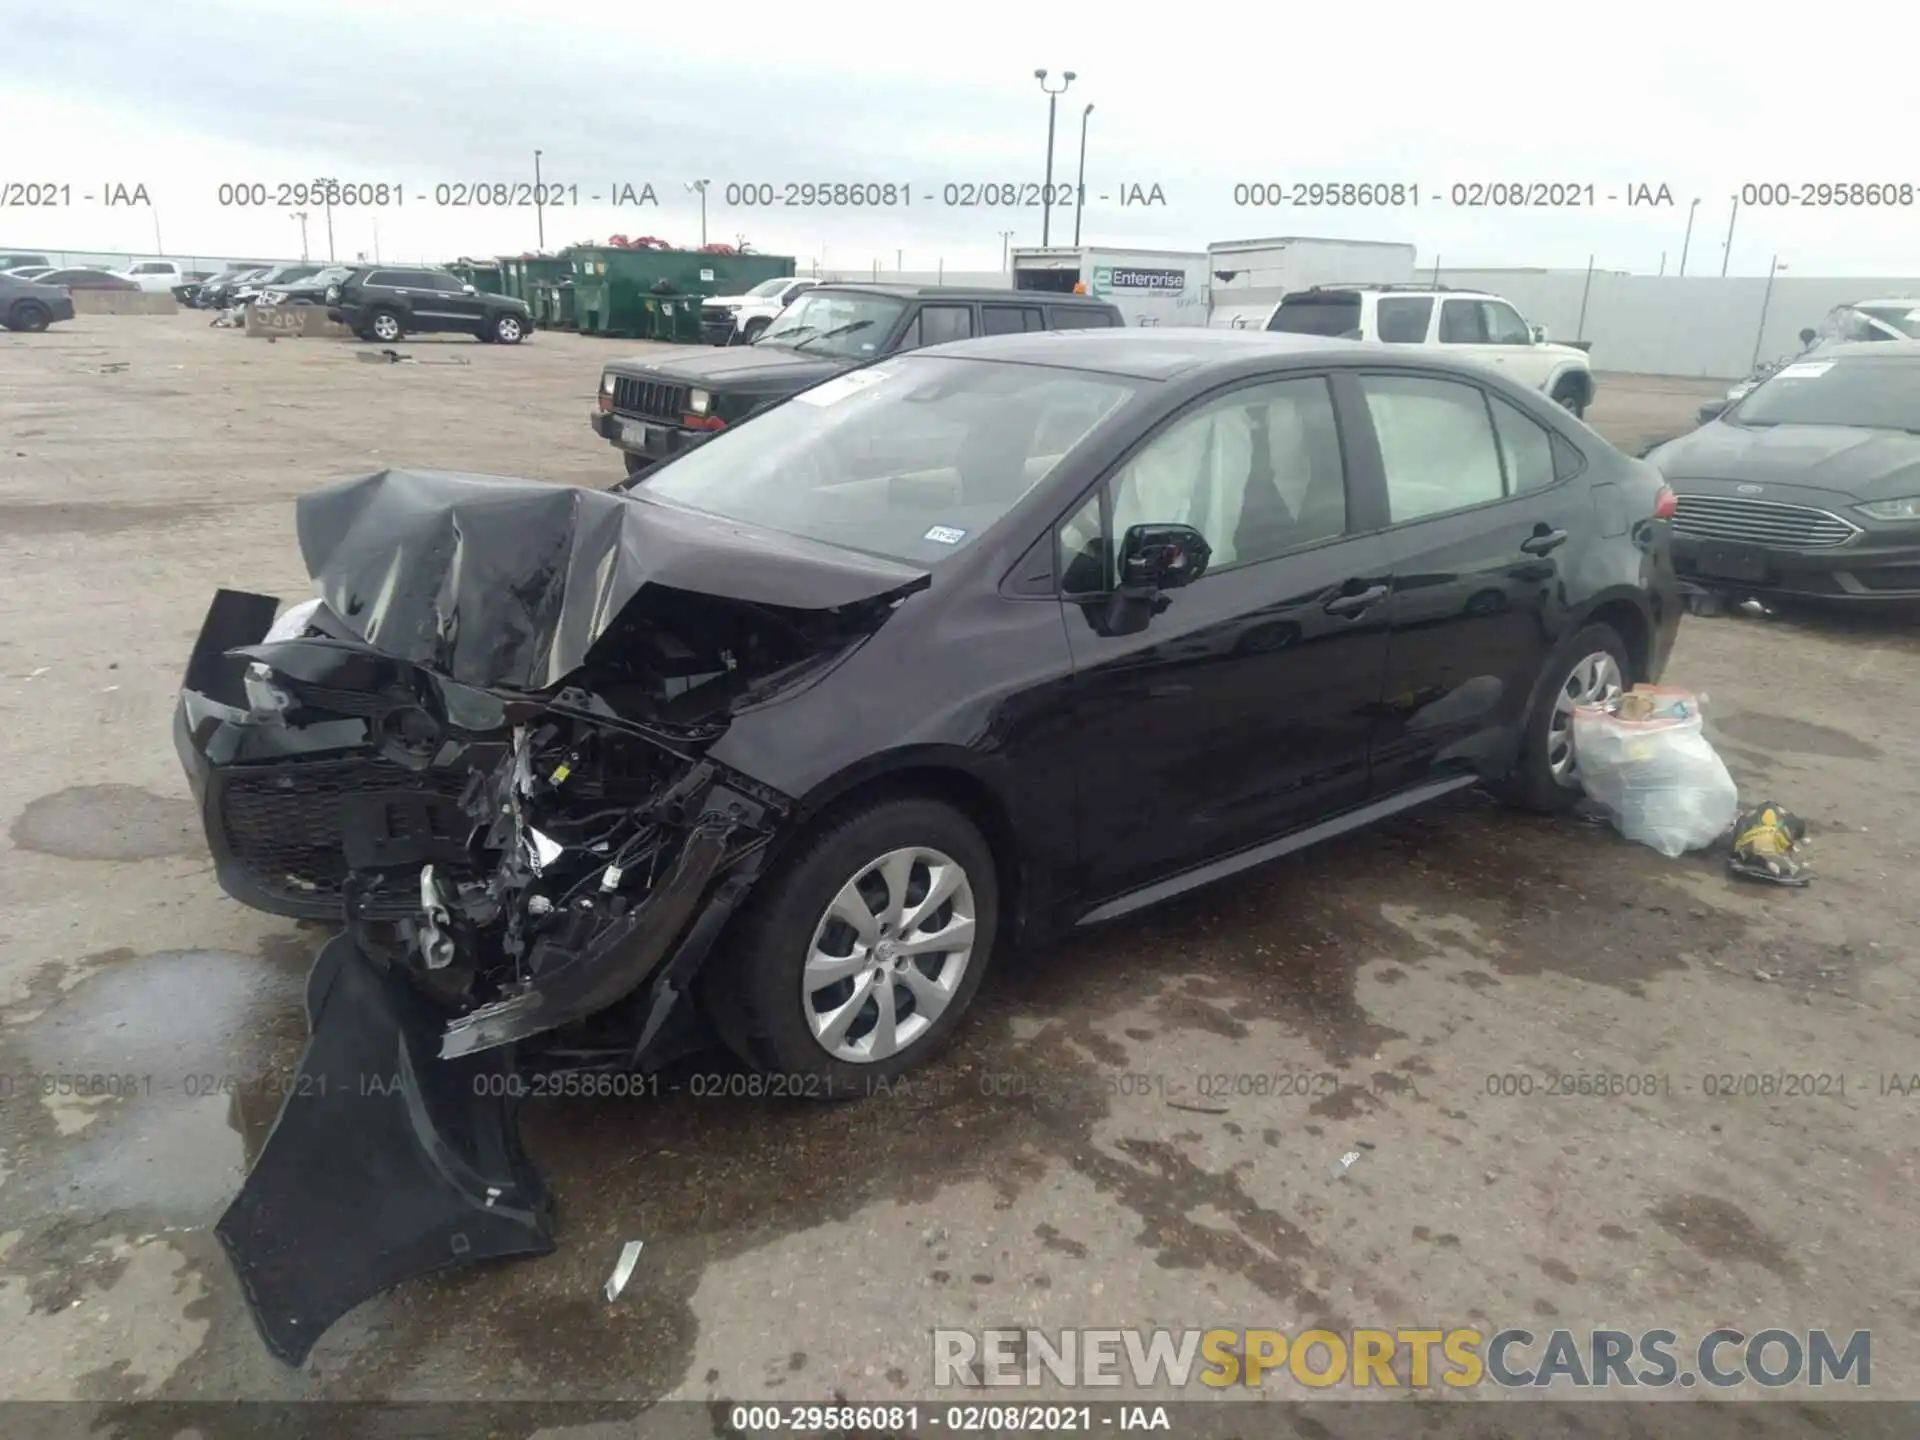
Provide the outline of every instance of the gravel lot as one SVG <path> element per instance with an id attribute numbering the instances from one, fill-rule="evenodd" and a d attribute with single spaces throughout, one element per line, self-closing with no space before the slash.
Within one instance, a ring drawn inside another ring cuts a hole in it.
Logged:
<path id="1" fill-rule="evenodd" d="M 307 593 L 292 534 L 293 497 L 323 480 L 393 465 L 501 472 L 604 486 L 621 466 L 585 424 L 602 359 L 648 347 L 547 333 L 516 349 L 456 339 L 408 341 L 414 365 L 359 364 L 355 343 L 251 340 L 185 315 L 86 318 L 42 336 L 0 335 L 0 704 L 5 709 L 0 944 L 0 1393 L 11 1398 L 155 1398 L 898 1399 L 931 1393 L 931 1328 L 944 1325 L 1592 1327 L 1873 1329 L 1873 1395 L 1920 1399 L 1920 1277 L 1913 1204 L 1920 1098 L 1885 1093 L 1882 1078 L 1920 1071 L 1912 913 L 1918 645 L 1911 622 L 1689 619 L 1668 679 L 1710 693 L 1717 740 L 1747 797 L 1775 796 L 1809 820 L 1819 878 L 1804 892 L 1735 885 L 1713 854 L 1670 861 L 1583 824 L 1516 817 L 1475 798 L 1388 824 L 998 970 L 954 1049 L 903 1096 L 829 1108 L 692 1097 L 532 1105 L 525 1135 L 562 1206 L 558 1254 L 409 1286 L 350 1315 L 295 1373 L 260 1347 L 211 1229 L 270 1116 L 191 1077 L 254 1079 L 291 1065 L 303 1036 L 298 986 L 323 932 L 247 912 L 216 889 L 167 733 L 173 693 L 213 587 Z M 1685 427 L 1712 383 L 1604 376 L 1591 421 L 1629 451 Z M 1704 1076 L 1845 1073 L 1844 1095 L 1709 1097 Z M 1545 1096 L 1554 1071 L 1664 1076 L 1655 1095 Z M 152 1077 L 133 1098 L 46 1094 L 26 1078 L 48 1072 Z M 647 1240 L 638 1273 L 616 1306 L 599 1292 L 624 1239 Z M 1796 1405 L 1771 1405 L 1741 1433 L 1794 1433 Z M 1529 1098 L 1489 1093 L 1518 1074 L 1537 1083 Z"/>

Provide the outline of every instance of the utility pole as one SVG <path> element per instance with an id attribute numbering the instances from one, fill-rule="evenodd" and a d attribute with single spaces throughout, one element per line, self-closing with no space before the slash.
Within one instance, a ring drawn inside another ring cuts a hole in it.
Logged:
<path id="1" fill-rule="evenodd" d="M 1081 218 L 1086 202 L 1084 179 L 1087 139 L 1088 120 L 1095 107 L 1089 102 L 1083 111 L 1080 140 L 1078 168 L 1075 195 L 1074 235 L 1073 244 L 1077 249 L 1081 238 Z"/>
<path id="2" fill-rule="evenodd" d="M 536 148 L 534 152 L 534 166 L 535 176 L 534 199 L 536 214 L 537 236 L 537 249 L 544 254 L 544 231 L 543 204 L 544 196 L 541 173 L 542 150 Z"/>
<path id="3" fill-rule="evenodd" d="M 690 192 L 697 192 L 700 197 L 701 226 L 700 231 L 702 249 L 708 244 L 706 196 L 711 180 L 705 178 L 686 183 L 686 189 Z"/>
<path id="4" fill-rule="evenodd" d="M 1779 262 L 1776 252 L 1770 265 L 1759 321 L 1750 369 L 1758 367 L 1775 273 L 1788 268 Z"/>
<path id="5" fill-rule="evenodd" d="M 327 233 L 329 264 L 333 263 L 335 259 L 335 244 L 332 220 L 330 192 L 325 198 L 325 214 Z"/>
<path id="6" fill-rule="evenodd" d="M 304 263 L 309 257 L 307 226 L 308 212 L 302 210 L 293 212 L 292 217 L 299 224 L 301 235 L 301 259 Z"/>
<path id="7" fill-rule="evenodd" d="M 1014 231 L 1010 230 L 998 232 L 1003 241 L 1002 262 L 1002 270 L 1004 271 L 1008 268 L 1009 258 L 1009 247 L 1010 239 Z"/>
<path id="8" fill-rule="evenodd" d="M 1740 205 L 1739 198 L 1737 194 L 1732 197 L 1732 202 L 1727 237 L 1723 247 L 1723 260 L 1720 274 L 1722 278 L 1726 277 L 1731 253 L 1731 245 Z"/>
<path id="9" fill-rule="evenodd" d="M 1042 196 L 1043 222 L 1042 247 L 1050 245 L 1050 226 L 1057 101 L 1058 96 L 1066 91 L 1077 75 L 1072 71 L 1063 71 L 1061 85 L 1056 89 L 1048 85 L 1047 79 L 1049 72 L 1043 68 L 1034 70 L 1034 75 L 1049 98 L 1048 115 L 1047 146 L 1044 187 Z"/>
<path id="10" fill-rule="evenodd" d="M 1690 205 L 1678 274 L 1685 275 L 1692 228 L 1694 223 L 1695 212 L 1701 202 L 1699 198 L 1694 198 Z"/>

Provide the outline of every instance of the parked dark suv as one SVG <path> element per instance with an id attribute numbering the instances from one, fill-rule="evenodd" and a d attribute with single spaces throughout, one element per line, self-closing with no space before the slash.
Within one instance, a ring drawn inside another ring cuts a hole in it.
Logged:
<path id="1" fill-rule="evenodd" d="M 817 286 L 796 297 L 751 345 L 655 360 L 614 361 L 603 374 L 593 429 L 622 452 L 629 477 L 636 477 L 726 428 L 823 380 L 894 353 L 972 337 L 1029 332 L 1123 327 L 1125 321 L 1113 303 L 1082 296 L 1041 294 L 972 287 L 878 283 L 832 283 Z"/>
<path id="2" fill-rule="evenodd" d="M 452 273 L 436 268 L 373 267 L 358 267 L 349 278 L 327 291 L 328 317 L 353 329 L 362 339 L 393 343 L 409 333 L 469 333 L 486 343 L 517 344 L 535 328 L 530 308 L 521 299 L 481 292 Z"/>

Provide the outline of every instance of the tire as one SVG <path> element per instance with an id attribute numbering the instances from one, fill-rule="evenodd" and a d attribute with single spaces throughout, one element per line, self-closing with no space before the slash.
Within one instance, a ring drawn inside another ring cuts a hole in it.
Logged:
<path id="1" fill-rule="evenodd" d="M 795 1077 L 790 1092 L 820 1098 L 845 1098 L 868 1092 L 931 1059 L 956 1030 L 987 969 L 997 931 L 998 897 L 994 855 L 976 827 L 955 808 L 931 798 L 898 795 L 823 821 L 760 885 L 735 923 L 725 954 L 701 972 L 702 996 L 725 1043 L 748 1065 L 766 1074 Z M 960 874 L 960 888 L 928 918 L 934 936 L 952 933 L 971 908 L 970 949 L 897 956 L 887 966 L 887 884 L 879 867 L 884 859 L 896 881 L 904 874 L 906 919 L 927 894 L 937 865 L 951 864 Z M 833 913 L 837 905 L 865 904 L 875 925 L 870 946 Z M 809 957 L 817 945 L 824 956 L 848 961 L 845 975 L 816 977 L 808 994 Z M 879 1020 L 883 996 L 897 1019 L 897 1046 L 887 1049 Z M 936 996 L 940 1007 L 929 1023 L 923 1007 Z M 860 1050 L 880 1051 L 873 1059 L 860 1059 Z"/>
<path id="2" fill-rule="evenodd" d="M 1584 386 L 1577 380 L 1571 377 L 1563 377 L 1555 386 L 1551 398 L 1577 418 L 1583 418 L 1587 405 Z"/>
<path id="3" fill-rule="evenodd" d="M 763 334 L 771 322 L 765 318 L 755 318 L 747 323 L 742 332 L 743 343 L 752 344 Z"/>
<path id="4" fill-rule="evenodd" d="M 658 462 L 648 457 L 635 454 L 629 451 L 622 452 L 626 474 L 630 480 L 644 476 L 657 466 Z"/>
<path id="5" fill-rule="evenodd" d="M 1596 623 L 1582 628 L 1556 648 L 1543 672 L 1545 683 L 1537 693 L 1525 724 L 1520 751 L 1514 770 L 1496 790 L 1502 799 L 1521 808 L 1552 815 L 1570 809 L 1583 795 L 1571 757 L 1570 701 L 1585 701 L 1593 687 L 1590 663 L 1603 656 L 1612 662 L 1612 694 L 1634 682 L 1627 647 L 1613 627 Z M 1601 698 L 1607 698 L 1607 685 L 1601 685 Z"/>
<path id="6" fill-rule="evenodd" d="M 51 322 L 51 313 L 46 307 L 34 300 L 21 300 L 14 305 L 7 316 L 7 329 L 24 333 L 43 333 Z"/>
<path id="7" fill-rule="evenodd" d="M 404 338 L 406 332 L 401 316 L 397 311 L 387 307 L 381 307 L 369 312 L 363 333 L 365 339 L 385 344 L 397 343 Z"/>
<path id="8" fill-rule="evenodd" d="M 490 328 L 493 339 L 502 344 L 517 345 L 525 338 L 527 324 L 520 316 L 510 313 L 503 313 L 492 320 Z"/>

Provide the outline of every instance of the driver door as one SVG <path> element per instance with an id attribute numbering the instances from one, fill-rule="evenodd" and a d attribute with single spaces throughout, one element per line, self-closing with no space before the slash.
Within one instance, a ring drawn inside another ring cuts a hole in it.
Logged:
<path id="1" fill-rule="evenodd" d="M 1379 538 L 1346 534 L 1350 499 L 1329 379 L 1291 375 L 1215 393 L 1164 425 L 1077 507 L 1060 528 L 1059 570 L 1074 675 L 1082 890 L 1090 900 L 1109 898 L 1316 820 L 1362 800 L 1368 784 L 1368 736 L 1384 682 L 1388 583 Z M 1199 529 L 1214 554 L 1200 579 L 1165 595 L 1166 605 L 1135 634 L 1113 634 L 1107 622 L 1118 545 L 1130 524 L 1181 523 Z"/>

